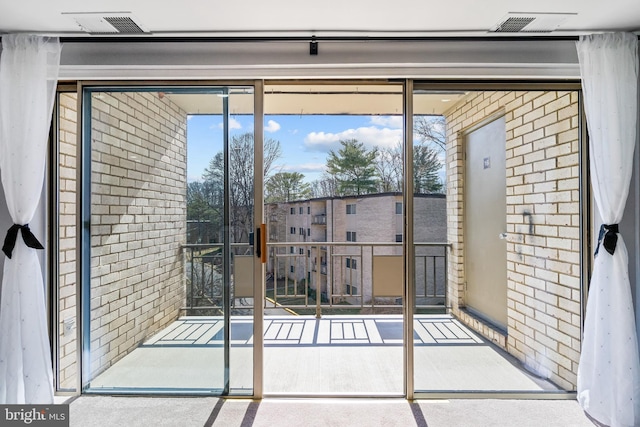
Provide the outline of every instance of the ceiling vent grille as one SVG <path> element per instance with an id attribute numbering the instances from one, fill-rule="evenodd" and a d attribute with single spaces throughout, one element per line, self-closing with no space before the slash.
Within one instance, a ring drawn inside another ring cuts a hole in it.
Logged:
<path id="1" fill-rule="evenodd" d="M 504 17 L 494 26 L 490 30 L 490 32 L 503 33 L 548 33 L 554 31 L 571 16 L 575 16 L 575 13 L 524 13 L 510 12 Z"/>
<path id="2" fill-rule="evenodd" d="M 500 24 L 494 31 L 497 32 L 519 32 L 523 30 L 526 26 L 535 20 L 535 18 L 529 17 L 510 17 Z"/>
<path id="3" fill-rule="evenodd" d="M 137 34 L 150 33 L 140 23 L 138 19 L 133 16 L 130 12 L 98 12 L 94 13 L 62 13 L 73 19 L 80 27 L 84 31 L 88 33 L 97 35 L 102 34 Z"/>
<path id="4" fill-rule="evenodd" d="M 118 17 L 105 17 L 104 19 L 109 23 L 120 33 L 144 33 L 145 31 L 136 24 L 134 20 L 129 17 L 123 16 Z"/>

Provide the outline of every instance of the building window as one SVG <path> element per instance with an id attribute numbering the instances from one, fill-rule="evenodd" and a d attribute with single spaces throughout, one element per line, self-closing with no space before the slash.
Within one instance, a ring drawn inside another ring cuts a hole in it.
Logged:
<path id="1" fill-rule="evenodd" d="M 403 241 L 402 236 L 402 234 L 396 234 L 395 237 L 395 241 L 397 242 L 401 242 Z"/>
<path id="2" fill-rule="evenodd" d="M 299 253 L 300 255 L 304 255 L 304 250 L 303 248 L 299 248 Z"/>
<path id="3" fill-rule="evenodd" d="M 347 284 L 346 285 L 346 294 L 349 295 L 357 295 L 357 287 Z"/>
<path id="4" fill-rule="evenodd" d="M 290 214 L 293 215 L 295 214 L 295 209 L 296 208 L 292 207 L 290 209 Z"/>
<path id="5" fill-rule="evenodd" d="M 395 205 L 395 213 L 397 214 L 401 214 L 403 213 L 403 209 L 402 202 L 396 202 Z"/>
<path id="6" fill-rule="evenodd" d="M 352 258 L 347 258 L 346 261 L 346 268 L 355 269 L 357 269 L 357 260 Z"/>
<path id="7" fill-rule="evenodd" d="M 310 236 L 311 232 L 310 234 L 310 228 L 307 228 L 307 236 Z"/>
<path id="8" fill-rule="evenodd" d="M 293 254 L 295 253 L 295 247 L 291 246 L 290 249 L 290 253 Z"/>
<path id="9" fill-rule="evenodd" d="M 299 228 L 299 233 L 300 235 L 304 235 L 304 230 L 303 228 Z"/>
<path id="10" fill-rule="evenodd" d="M 290 227 L 290 234 L 295 234 L 296 232 L 296 228 L 294 227 Z"/>
<path id="11" fill-rule="evenodd" d="M 294 267 L 292 264 L 290 267 L 290 272 L 293 273 L 294 273 Z"/>
<path id="12" fill-rule="evenodd" d="M 307 214 L 311 214 L 311 210 L 309 205 L 307 208 Z"/>
<path id="13" fill-rule="evenodd" d="M 354 204 L 347 204 L 346 207 L 346 214 L 356 214 L 356 205 Z"/>
<path id="14" fill-rule="evenodd" d="M 303 207 L 299 207 L 299 214 L 303 214 Z"/>
<path id="15" fill-rule="evenodd" d="M 351 242 L 356 242 L 356 232 L 347 231 L 346 234 L 346 241 Z"/>
<path id="16" fill-rule="evenodd" d="M 311 255 L 311 250 L 307 250 L 307 257 L 309 257 L 310 259 Z"/>

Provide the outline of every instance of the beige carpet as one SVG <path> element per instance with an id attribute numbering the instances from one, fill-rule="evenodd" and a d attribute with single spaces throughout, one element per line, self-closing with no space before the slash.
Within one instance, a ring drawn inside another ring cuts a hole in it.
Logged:
<path id="1" fill-rule="evenodd" d="M 383 427 L 485 427 L 588 427 L 593 425 L 585 416 L 576 402 L 569 400 L 439 400 L 423 400 L 412 403 L 402 399 L 266 399 L 260 402 L 248 400 L 207 398 L 174 398 L 83 396 L 70 403 L 70 426 L 75 427 L 90 427 L 113 426 L 123 427 L 162 426 L 172 427 L 209 426 L 273 427 L 278 426 L 317 427 Z"/>

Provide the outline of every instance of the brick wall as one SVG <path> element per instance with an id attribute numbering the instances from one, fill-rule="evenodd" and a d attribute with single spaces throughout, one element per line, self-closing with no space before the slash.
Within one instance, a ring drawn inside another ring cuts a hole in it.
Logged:
<path id="1" fill-rule="evenodd" d="M 76 385 L 76 329 L 77 325 L 76 312 L 76 160 L 77 138 L 77 97 L 75 93 L 61 93 L 59 101 L 59 225 L 59 324 L 59 384 L 62 389 L 74 389 Z M 65 322 L 74 326 L 65 332 Z"/>
<path id="2" fill-rule="evenodd" d="M 105 369 L 132 350 L 147 337 L 175 320 L 184 301 L 181 246 L 186 241 L 186 114 L 165 97 L 161 98 L 156 92 L 144 93 L 102 93 L 92 96 L 92 109 L 91 290 L 91 371 L 93 376 Z"/>
<path id="3" fill-rule="evenodd" d="M 468 324 L 521 360 L 531 371 L 551 380 L 564 389 L 575 390 L 580 346 L 580 286 L 579 183 L 578 92 L 509 91 L 505 92 L 473 92 L 447 112 L 447 184 L 448 238 L 452 246 L 448 273 L 450 281 L 448 292 L 452 312 Z M 507 232 L 507 283 L 508 327 L 506 335 L 461 310 L 464 306 L 464 237 L 463 233 L 464 203 L 464 176 L 463 131 L 498 111 L 504 113 L 506 122 Z"/>

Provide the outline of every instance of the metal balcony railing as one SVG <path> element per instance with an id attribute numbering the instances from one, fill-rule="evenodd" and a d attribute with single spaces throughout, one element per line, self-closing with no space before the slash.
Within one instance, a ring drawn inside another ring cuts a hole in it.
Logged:
<path id="1" fill-rule="evenodd" d="M 189 314 L 215 315 L 222 314 L 224 266 L 223 251 L 223 244 L 218 242 L 213 244 L 188 244 L 183 246 L 184 285 L 185 293 L 185 303 L 183 309 Z M 233 271 L 235 258 L 240 255 L 251 256 L 253 248 L 247 243 L 235 243 L 230 245 L 232 254 L 231 259 L 231 271 Z M 235 302 L 233 281 L 231 287 L 231 301 Z"/>
<path id="2" fill-rule="evenodd" d="M 362 243 L 344 242 L 282 243 L 268 243 L 268 256 L 267 271 L 271 273 L 272 282 L 267 291 L 276 305 L 304 314 L 339 311 L 353 314 L 368 313 L 390 313 L 401 312 L 403 291 L 403 268 L 402 243 L 372 242 Z M 420 309 L 446 309 L 446 272 L 448 243 L 414 243 L 415 263 L 415 273 L 414 278 L 416 307 Z M 291 245 L 305 250 L 291 252 Z M 319 289 L 320 297 L 316 298 Z"/>
<path id="3" fill-rule="evenodd" d="M 326 261 L 325 263 L 321 263 L 320 268 L 320 272 L 322 275 L 326 275 L 327 273 L 327 266 Z M 316 272 L 317 270 L 317 265 L 314 263 L 312 267 L 312 272 Z M 322 250 L 326 248 L 326 246 L 324 246 L 320 248 Z"/>
<path id="4" fill-rule="evenodd" d="M 403 266 L 402 243 L 376 242 L 361 243 L 345 242 L 280 242 L 267 244 L 267 254 L 264 309 L 288 309 L 300 314 L 320 314 L 335 312 L 353 314 L 401 312 L 403 301 Z M 223 267 L 222 244 L 184 245 L 185 295 L 185 309 L 188 314 L 205 314 L 222 313 Z M 414 271 L 415 303 L 417 309 L 446 309 L 447 261 L 447 243 L 414 243 Z M 240 265 L 241 257 L 251 257 L 253 249 L 247 243 L 231 245 L 231 268 L 230 305 L 234 310 L 253 309 L 253 299 L 236 291 L 236 280 L 252 280 L 253 275 L 234 274 L 236 264 Z M 237 283 L 240 287 L 252 289 L 253 283 Z"/>
<path id="5" fill-rule="evenodd" d="M 320 215 L 314 215 L 312 219 L 312 224 L 315 225 L 326 225 L 326 214 L 322 214 Z"/>

